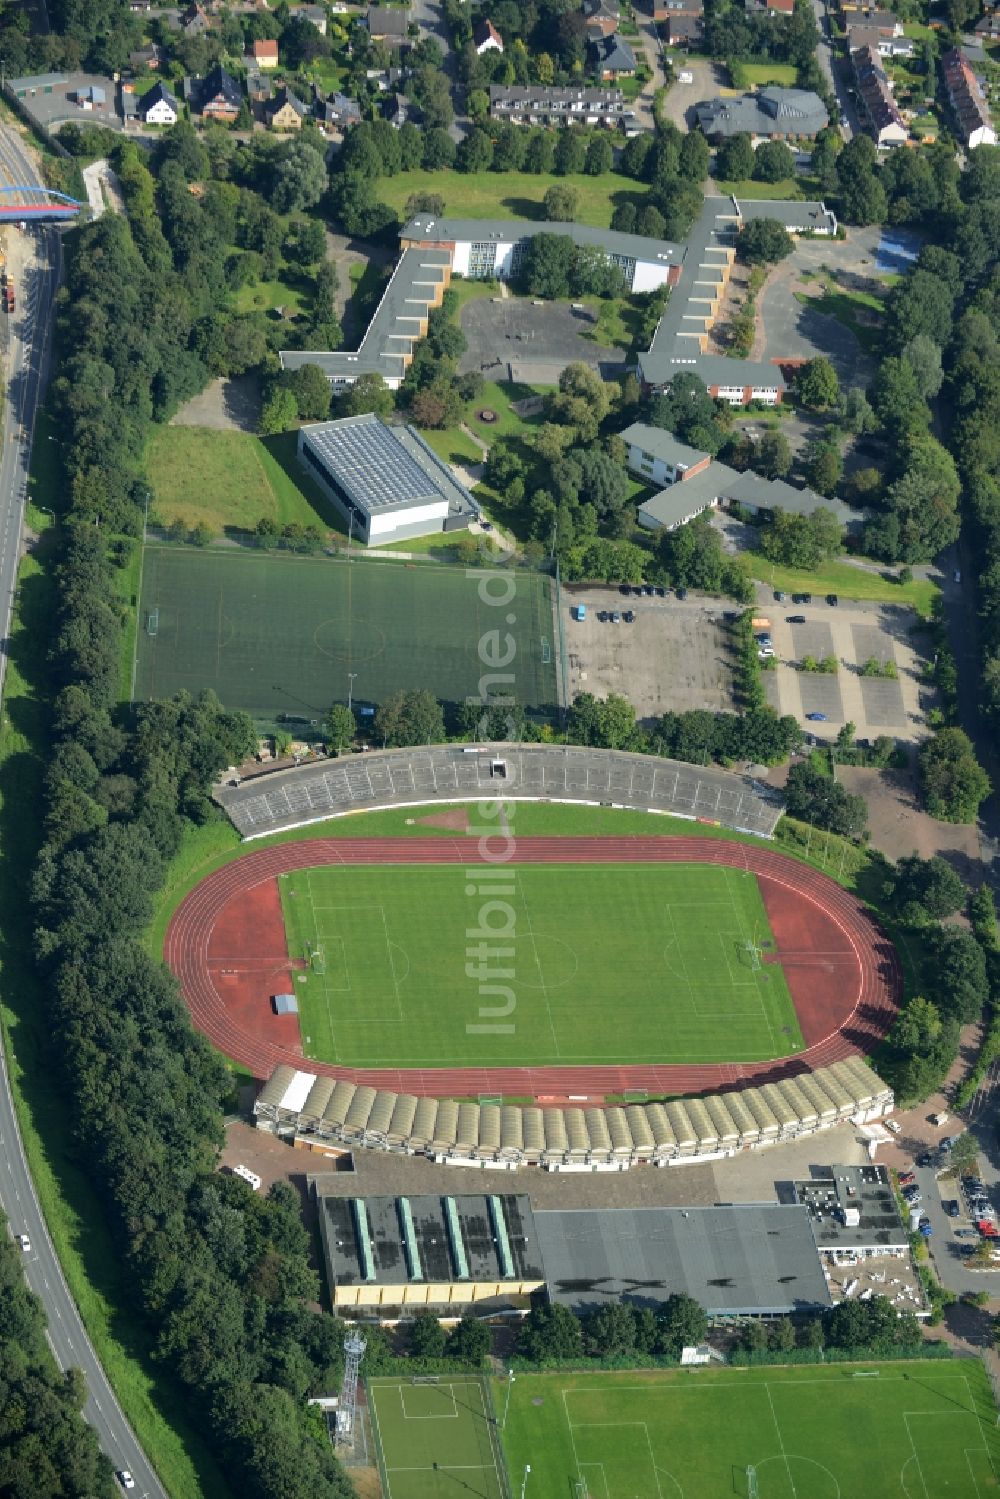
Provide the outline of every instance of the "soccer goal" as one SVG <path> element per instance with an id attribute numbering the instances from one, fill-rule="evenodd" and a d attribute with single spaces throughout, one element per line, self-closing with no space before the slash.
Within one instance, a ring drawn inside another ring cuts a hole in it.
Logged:
<path id="1" fill-rule="evenodd" d="M 318 975 L 322 975 L 326 973 L 326 961 L 324 948 L 319 944 L 309 946 L 309 962 L 311 970 Z"/>
<path id="2" fill-rule="evenodd" d="M 146 618 L 146 630 L 148 635 L 152 637 L 156 636 L 158 632 L 158 608 L 148 611 Z"/>
<path id="3" fill-rule="evenodd" d="M 749 1465 L 746 1470 L 746 1499 L 759 1499 L 759 1490 L 758 1485 L 757 1470 L 754 1465 Z"/>

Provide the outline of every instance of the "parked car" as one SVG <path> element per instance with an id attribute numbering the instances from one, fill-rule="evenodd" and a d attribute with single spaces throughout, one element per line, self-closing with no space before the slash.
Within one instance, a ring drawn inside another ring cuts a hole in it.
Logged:
<path id="1" fill-rule="evenodd" d="M 786 623 L 801 624 L 806 622 L 806 617 L 803 615 L 790 615 L 786 617 Z"/>
<path id="2" fill-rule="evenodd" d="M 811 712 L 805 715 L 808 721 L 824 722 L 827 721 L 827 715 L 822 712 Z"/>
<path id="3" fill-rule="evenodd" d="M 926 1152 L 917 1158 L 916 1165 L 922 1167 L 930 1167 L 934 1162 L 934 1158 L 931 1152 Z"/>
<path id="4" fill-rule="evenodd" d="M 613 611 L 610 618 L 612 623 L 616 624 L 621 622 L 621 614 L 617 611 Z"/>
<path id="5" fill-rule="evenodd" d="M 622 596 L 630 596 L 631 592 L 631 585 L 626 583 L 620 584 L 619 591 Z"/>
<path id="6" fill-rule="evenodd" d="M 826 595 L 826 601 L 829 606 L 835 607 L 839 605 L 839 597 L 834 593 Z"/>
<path id="7" fill-rule="evenodd" d="M 608 617 L 608 611 L 604 610 L 599 610 L 597 613 L 597 618 L 599 622 L 603 623 L 607 621 Z"/>
<path id="8" fill-rule="evenodd" d="M 897 1135 L 901 1133 L 902 1127 L 898 1121 L 892 1118 L 885 1120 L 885 1127 L 892 1133 Z"/>
<path id="9" fill-rule="evenodd" d="M 899 1174 L 898 1179 L 900 1186 L 909 1185 L 915 1181 L 915 1173 L 912 1171 L 907 1171 Z"/>
<path id="10" fill-rule="evenodd" d="M 634 612 L 630 610 L 623 612 L 623 621 L 630 624 L 634 622 L 636 617 Z"/>
<path id="11" fill-rule="evenodd" d="M 28 1254 L 31 1250 L 31 1245 L 29 1235 L 21 1233 L 17 1237 L 17 1241 L 21 1251 Z"/>
<path id="12" fill-rule="evenodd" d="M 960 1216 L 960 1203 L 955 1199 L 943 1202 L 943 1207 L 947 1216 L 954 1218 Z"/>
<path id="13" fill-rule="evenodd" d="M 774 601 L 780 603 L 785 601 L 785 591 L 775 589 L 773 595 Z"/>
<path id="14" fill-rule="evenodd" d="M 685 586 L 678 586 L 675 590 L 676 597 L 680 600 L 686 599 L 688 592 Z"/>
<path id="15" fill-rule="evenodd" d="M 976 1239 L 980 1237 L 978 1230 L 971 1228 L 961 1228 L 954 1231 L 956 1238 L 965 1240 Z"/>
<path id="16" fill-rule="evenodd" d="M 655 593 L 657 597 L 664 598 L 667 596 L 667 588 L 663 586 L 657 586 L 655 589 Z"/>

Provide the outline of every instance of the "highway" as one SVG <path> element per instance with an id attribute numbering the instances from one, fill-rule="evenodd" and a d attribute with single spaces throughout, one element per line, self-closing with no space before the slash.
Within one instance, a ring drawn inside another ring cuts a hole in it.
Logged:
<path id="1" fill-rule="evenodd" d="M 32 1248 L 23 1257 L 27 1282 L 45 1307 L 50 1345 L 60 1368 L 78 1367 L 86 1378 L 87 1396 L 84 1413 L 116 1470 L 126 1469 L 134 1476 L 136 1499 L 167 1499 L 166 1493 L 121 1410 L 88 1337 L 65 1280 L 45 1223 L 28 1167 L 13 1105 L 5 1057 L 0 1047 L 0 1203 L 15 1235 L 27 1234 Z M 11 316 L 7 354 L 8 398 L 4 406 L 0 466 L 0 595 L 3 601 L 3 648 L 0 652 L 0 689 L 4 680 L 35 418 L 49 373 L 52 306 L 61 271 L 61 242 L 57 230 L 35 227 L 29 240 L 34 253 L 21 276 L 16 313 Z M 0 177 L 9 182 L 28 185 L 40 181 L 15 132 L 0 124 Z M 19 230 L 13 225 L 8 230 L 8 247 Z"/>

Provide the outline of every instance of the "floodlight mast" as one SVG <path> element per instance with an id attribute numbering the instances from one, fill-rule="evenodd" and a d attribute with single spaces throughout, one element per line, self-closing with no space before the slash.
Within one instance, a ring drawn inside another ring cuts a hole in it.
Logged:
<path id="1" fill-rule="evenodd" d="M 353 1445 L 356 1427 L 358 1375 L 361 1361 L 367 1346 L 366 1341 L 355 1332 L 351 1332 L 344 1342 L 345 1368 L 336 1424 L 338 1444 Z"/>

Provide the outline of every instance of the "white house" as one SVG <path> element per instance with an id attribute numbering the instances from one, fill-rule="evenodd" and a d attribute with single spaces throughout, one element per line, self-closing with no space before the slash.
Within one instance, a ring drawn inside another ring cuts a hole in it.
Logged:
<path id="1" fill-rule="evenodd" d="M 473 33 L 473 41 L 478 55 L 483 55 L 486 51 L 493 50 L 503 53 L 504 49 L 502 37 L 489 19 L 484 19 L 477 24 Z"/>
<path id="2" fill-rule="evenodd" d="M 169 126 L 175 124 L 179 117 L 179 106 L 177 100 L 162 82 L 157 82 L 139 101 L 139 112 L 144 123 L 148 124 Z"/>

